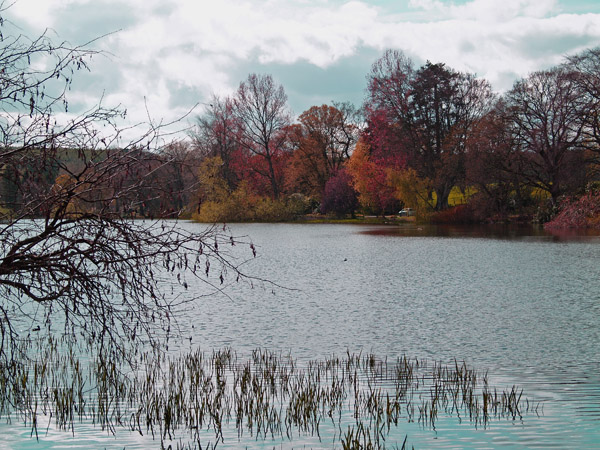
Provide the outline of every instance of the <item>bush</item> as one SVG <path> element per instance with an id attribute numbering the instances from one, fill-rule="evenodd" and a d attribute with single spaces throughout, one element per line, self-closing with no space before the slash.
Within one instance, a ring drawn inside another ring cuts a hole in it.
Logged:
<path id="1" fill-rule="evenodd" d="M 312 212 L 312 207 L 313 203 L 310 197 L 308 197 L 301 193 L 294 193 L 289 196 L 287 200 L 287 208 L 289 213 L 293 216 L 299 216 L 307 214 Z"/>
<path id="2" fill-rule="evenodd" d="M 234 191 L 228 194 L 223 195 L 218 199 L 214 199 L 203 202 L 198 212 L 192 215 L 192 219 L 199 222 L 211 223 L 220 222 L 241 222 L 254 220 L 254 205 L 256 198 L 250 193 L 246 184 L 242 182 L 239 187 Z"/>
<path id="3" fill-rule="evenodd" d="M 290 220 L 294 217 L 290 212 L 285 203 L 279 200 L 275 200 L 268 197 L 262 197 L 257 203 L 254 208 L 255 216 L 255 220 L 266 222 L 278 222 Z"/>
<path id="4" fill-rule="evenodd" d="M 437 224 L 466 224 L 478 222 L 478 220 L 474 217 L 472 209 L 469 205 L 463 204 L 438 212 L 432 213 L 430 217 L 430 222 Z"/>
<path id="5" fill-rule="evenodd" d="M 600 229 L 600 192 L 594 190 L 590 190 L 578 199 L 571 198 L 567 198 L 561 203 L 560 211 L 556 217 L 544 225 L 545 228 L 550 229 L 579 228 L 591 228 Z"/>
<path id="6" fill-rule="evenodd" d="M 310 211 L 311 207 L 311 199 L 301 194 L 292 194 L 286 201 L 273 199 L 269 197 L 261 197 L 251 192 L 246 183 L 241 183 L 239 187 L 224 199 L 217 201 L 212 200 L 203 202 L 198 212 L 192 215 L 192 219 L 199 222 L 211 223 L 224 222 L 276 222 L 289 221 Z"/>
<path id="7" fill-rule="evenodd" d="M 320 211 L 325 214 L 333 213 L 338 216 L 342 216 L 346 214 L 352 214 L 356 208 L 358 203 L 356 192 L 352 186 L 352 178 L 349 173 L 342 169 L 328 180 L 325 186 Z"/>

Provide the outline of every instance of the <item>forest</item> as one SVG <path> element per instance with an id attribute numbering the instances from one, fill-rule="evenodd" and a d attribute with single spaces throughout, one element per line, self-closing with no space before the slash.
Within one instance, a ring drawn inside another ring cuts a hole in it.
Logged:
<path id="1" fill-rule="evenodd" d="M 285 89 L 269 75 L 250 74 L 231 97 L 213 96 L 196 119 L 186 138 L 152 150 L 140 143 L 124 149 L 116 147 L 90 148 L 69 143 L 55 150 L 57 156 L 51 159 L 38 157 L 45 149 L 30 147 L 17 158 L 4 158 L 0 170 L 0 213 L 6 221 L 17 211 L 32 217 L 45 217 L 51 208 L 63 207 L 71 215 L 103 210 L 128 218 L 190 218 L 203 222 L 290 221 L 313 214 L 333 218 L 396 215 L 401 208 L 413 208 L 419 221 L 444 223 L 535 222 L 566 227 L 600 227 L 600 47 L 567 57 L 562 64 L 519 79 L 507 93 L 495 93 L 490 83 L 471 73 L 458 72 L 442 63 L 427 62 L 418 68 L 401 50 L 387 50 L 373 65 L 368 74 L 364 105 L 345 103 L 313 106 L 295 117 L 288 105 Z M 31 201 L 40 192 L 66 196 L 63 203 Z"/>

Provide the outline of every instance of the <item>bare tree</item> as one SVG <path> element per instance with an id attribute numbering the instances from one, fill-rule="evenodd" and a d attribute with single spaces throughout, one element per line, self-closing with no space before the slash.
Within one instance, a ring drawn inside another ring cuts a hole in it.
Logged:
<path id="1" fill-rule="evenodd" d="M 580 108 L 580 115 L 584 123 L 582 145 L 589 150 L 592 157 L 591 162 L 590 169 L 596 172 L 600 171 L 600 47 L 592 49 L 589 49 L 579 54 L 567 58 L 566 69 L 575 73 L 576 77 L 574 79 L 579 91 L 578 105 Z"/>
<path id="2" fill-rule="evenodd" d="M 276 168 L 276 159 L 283 150 L 286 139 L 285 131 L 290 123 L 290 116 L 287 106 L 287 96 L 282 86 L 277 84 L 270 75 L 264 75 L 250 74 L 245 82 L 241 82 L 234 100 L 235 112 L 240 124 L 239 134 L 240 144 L 248 151 L 264 160 L 266 166 L 264 170 L 259 166 L 253 166 L 254 170 L 270 182 L 273 198 L 278 198 L 281 191 L 281 177 Z"/>
<path id="3" fill-rule="evenodd" d="M 219 156 L 223 164 L 222 169 L 222 174 L 230 189 L 235 189 L 238 181 L 237 176 L 232 167 L 233 160 L 235 156 L 235 152 L 240 148 L 238 132 L 240 129 L 235 112 L 233 99 L 228 97 L 223 99 L 217 96 L 213 96 L 210 103 L 206 109 L 204 114 L 198 117 L 196 125 L 191 134 L 195 149 L 198 154 L 199 158 Z"/>
<path id="4" fill-rule="evenodd" d="M 32 40 L 18 33 L 11 24 L 0 20 L 0 182 L 0 364 L 12 360 L 24 324 L 47 327 L 55 317 L 67 335 L 78 335 L 121 351 L 137 343 L 159 345 L 170 324 L 174 304 L 185 300 L 166 297 L 163 283 L 177 283 L 182 291 L 188 288 L 189 277 L 198 277 L 217 288 L 229 273 L 237 278 L 241 275 L 226 251 L 236 241 L 220 229 L 210 227 L 201 232 L 190 231 L 175 222 L 133 220 L 148 197 L 149 180 L 173 159 L 158 152 L 162 127 L 150 124 L 138 139 L 125 145 L 121 144 L 123 132 L 117 125 L 124 112 L 98 104 L 85 112 L 61 123 L 57 112 L 68 112 L 68 89 L 77 71 L 87 69 L 90 58 L 97 53 L 86 46 L 74 48 L 66 43 L 56 44 L 45 35 Z"/>
<path id="5" fill-rule="evenodd" d="M 588 101 L 581 96 L 578 86 L 579 75 L 564 67 L 558 67 L 550 70 L 535 72 L 525 79 L 518 81 L 506 95 L 507 111 L 510 116 L 510 132 L 512 136 L 512 145 L 520 159 L 519 169 L 524 181 L 533 187 L 541 189 L 549 193 L 555 205 L 562 194 L 580 187 L 585 176 L 582 149 L 585 120 L 581 113 Z"/>

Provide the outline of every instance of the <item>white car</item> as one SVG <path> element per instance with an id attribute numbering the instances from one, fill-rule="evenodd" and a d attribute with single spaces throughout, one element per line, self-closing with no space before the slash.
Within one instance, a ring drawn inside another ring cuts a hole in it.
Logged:
<path id="1" fill-rule="evenodd" d="M 399 211 L 398 215 L 401 216 L 414 216 L 415 214 L 414 210 L 410 208 L 406 208 Z"/>

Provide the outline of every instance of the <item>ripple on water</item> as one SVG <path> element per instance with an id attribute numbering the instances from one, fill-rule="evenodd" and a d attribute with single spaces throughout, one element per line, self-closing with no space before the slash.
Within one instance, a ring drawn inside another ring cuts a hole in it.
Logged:
<path id="1" fill-rule="evenodd" d="M 181 320 L 193 336 L 193 344 L 209 350 L 229 346 L 244 354 L 260 346 L 287 353 L 303 361 L 349 352 L 371 351 L 392 358 L 403 355 L 450 363 L 461 359 L 489 374 L 491 386 L 521 386 L 529 398 L 541 402 L 543 413 L 522 421 L 500 420 L 478 429 L 456 417 L 446 417 L 438 422 L 434 431 L 410 422 L 402 425 L 396 438 L 401 442 L 406 434 L 416 449 L 486 449 L 558 448 L 597 449 L 600 441 L 600 239 L 593 238 L 556 242 L 553 236 L 524 231 L 509 233 L 461 230 L 439 231 L 439 235 L 381 227 L 360 227 L 344 225 L 278 225 L 254 224 L 232 226 L 235 235 L 250 235 L 260 255 L 243 266 L 247 272 L 297 290 L 286 290 L 255 282 L 254 290 L 237 283 L 228 288 L 228 296 L 214 295 L 202 299 L 198 307 L 187 311 Z M 82 429 L 74 438 L 51 430 L 41 445 L 30 439 L 28 431 L 13 424 L 0 426 L 6 438 L 0 448 L 64 448 L 113 447 L 116 442 L 96 429 Z M 251 448 L 272 448 L 273 444 L 248 440 L 243 443 Z M 320 449 L 318 440 L 295 440 L 290 446 L 312 445 Z M 146 448 L 132 437 L 119 447 Z M 190 287 L 196 293 L 207 292 L 201 283 Z M 279 448 L 289 448 L 287 443 L 274 443 Z"/>

